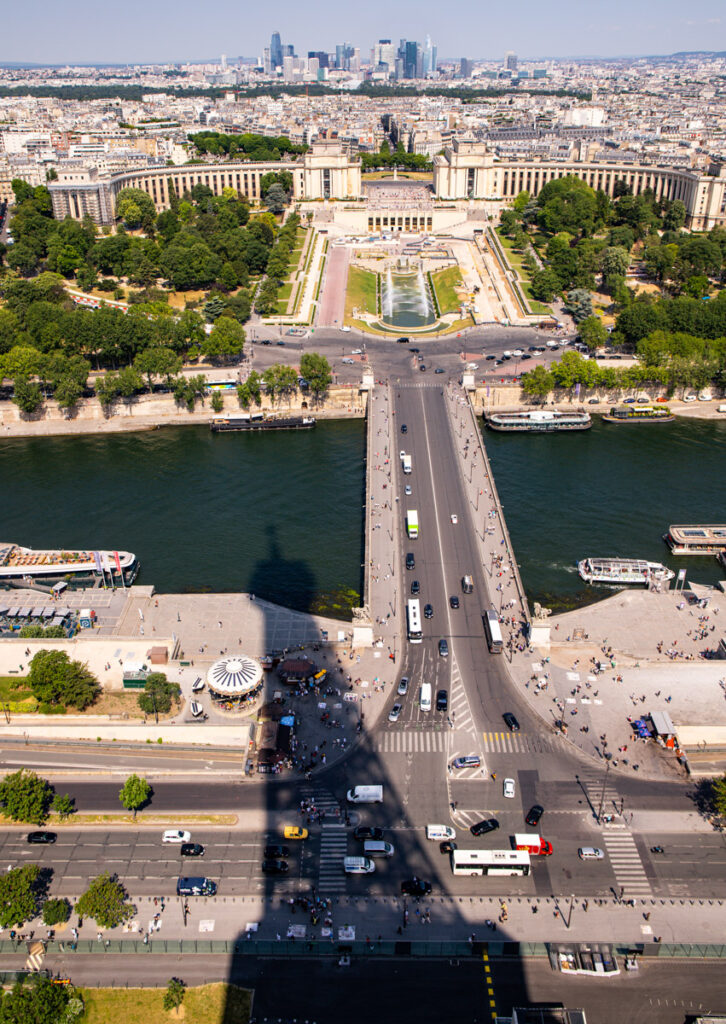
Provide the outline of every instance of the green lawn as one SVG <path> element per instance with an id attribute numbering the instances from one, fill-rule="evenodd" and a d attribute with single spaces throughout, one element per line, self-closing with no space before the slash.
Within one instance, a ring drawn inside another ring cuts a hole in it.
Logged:
<path id="1" fill-rule="evenodd" d="M 278 291 L 278 299 L 280 301 L 289 299 L 290 295 L 292 294 L 293 282 L 291 281 L 287 281 L 281 285 Z"/>
<path id="2" fill-rule="evenodd" d="M 455 289 L 463 289 L 464 285 L 459 268 L 454 266 L 441 271 L 432 272 L 431 277 L 436 294 L 440 314 L 455 312 L 459 310 L 462 299 Z"/>
<path id="3" fill-rule="evenodd" d="M 248 1024 L 250 1012 L 250 992 L 224 982 L 187 989 L 180 1014 L 162 1009 L 165 988 L 152 989 L 140 988 L 84 988 L 79 990 L 86 1009 L 82 1019 L 83 1024 L 163 1024 L 184 1021 L 195 1024 Z"/>
<path id="4" fill-rule="evenodd" d="M 35 711 L 37 706 L 37 701 L 28 685 L 26 677 L 0 676 L 0 704 L 4 705 L 6 709 L 15 713 L 27 712 L 31 713 Z"/>
<path id="5" fill-rule="evenodd" d="M 373 315 L 377 314 L 377 275 L 365 270 L 355 267 L 350 267 L 348 274 L 345 311 L 346 324 L 351 317 L 354 309 L 364 310 Z"/>
<path id="6" fill-rule="evenodd" d="M 502 235 L 497 228 L 497 236 L 509 263 L 519 279 L 519 286 L 524 294 L 533 313 L 545 315 L 551 314 L 552 311 L 550 307 L 532 298 L 530 277 L 523 264 L 523 253 L 519 250 L 515 250 L 512 240 Z"/>

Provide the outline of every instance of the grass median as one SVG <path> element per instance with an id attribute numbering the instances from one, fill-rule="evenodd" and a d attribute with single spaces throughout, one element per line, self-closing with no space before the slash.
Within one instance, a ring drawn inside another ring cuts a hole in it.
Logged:
<path id="1" fill-rule="evenodd" d="M 345 309 L 346 324 L 350 322 L 355 308 L 373 315 L 377 314 L 377 275 L 369 271 L 356 267 L 349 267 Z"/>
<path id="2" fill-rule="evenodd" d="M 216 983 L 186 989 L 183 1002 L 180 1010 L 165 1011 L 163 1007 L 165 988 L 83 988 L 79 990 L 85 1006 L 85 1012 L 82 1018 L 83 1024 L 164 1024 L 170 1022 L 186 1021 L 195 1024 L 247 1024 L 250 1018 L 251 993 L 247 990 L 225 983 Z M 170 964 L 170 972 L 175 968 Z"/>

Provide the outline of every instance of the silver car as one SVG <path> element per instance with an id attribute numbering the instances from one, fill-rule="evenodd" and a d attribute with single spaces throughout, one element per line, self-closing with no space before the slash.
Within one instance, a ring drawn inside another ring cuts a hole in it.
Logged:
<path id="1" fill-rule="evenodd" d="M 395 723 L 399 720 L 402 709 L 402 705 L 399 703 L 395 703 L 392 707 L 388 717 L 389 722 Z"/>

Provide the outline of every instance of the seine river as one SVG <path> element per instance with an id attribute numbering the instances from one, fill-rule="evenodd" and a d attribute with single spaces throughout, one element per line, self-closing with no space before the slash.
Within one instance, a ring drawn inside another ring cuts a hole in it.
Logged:
<path id="1" fill-rule="evenodd" d="M 139 583 L 154 584 L 159 592 L 247 591 L 301 610 L 319 608 L 345 615 L 343 591 L 360 593 L 363 556 L 364 423 L 359 421 L 320 422 L 313 431 L 214 435 L 205 427 L 185 427 L 114 435 L 0 441 L 0 477 L 2 488 L 0 540 L 35 547 L 121 548 L 134 551 L 143 563 Z M 726 522 L 726 422 L 678 421 L 668 425 L 608 426 L 596 419 L 592 431 L 549 435 L 508 435 L 486 432 L 485 439 L 528 596 L 556 608 L 597 599 L 608 591 L 585 587 L 575 570 L 575 561 L 590 554 L 646 557 L 688 569 L 690 579 L 709 583 L 726 576 L 713 558 L 670 559 L 661 537 L 672 522 Z"/>

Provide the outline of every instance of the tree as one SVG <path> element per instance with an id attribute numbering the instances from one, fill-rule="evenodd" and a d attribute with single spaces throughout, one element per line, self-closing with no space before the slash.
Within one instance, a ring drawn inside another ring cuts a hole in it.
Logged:
<path id="1" fill-rule="evenodd" d="M 156 212 L 154 203 L 150 196 L 141 189 L 126 188 L 121 190 L 116 198 L 115 209 L 116 218 L 124 221 L 125 225 L 132 229 L 139 228 L 146 217 L 155 218 Z"/>
<path id="2" fill-rule="evenodd" d="M 53 792 L 49 783 L 34 772 L 25 769 L 7 775 L 0 783 L 0 801 L 5 815 L 14 821 L 33 823 L 39 825 L 46 821 L 51 803 Z"/>
<path id="3" fill-rule="evenodd" d="M 71 986 L 60 985 L 41 975 L 34 974 L 15 983 L 12 989 L 3 993 L 0 997 L 0 1021 L 4 1024 L 69 1024 L 84 1012 L 84 1005 Z"/>
<path id="4" fill-rule="evenodd" d="M 41 873 L 40 866 L 33 864 L 26 864 L 21 867 L 9 870 L 0 876 L 0 927 L 7 928 L 23 924 L 37 915 L 41 898 L 47 881 Z"/>
<path id="5" fill-rule="evenodd" d="M 545 399 L 554 387 L 554 378 L 552 373 L 543 366 L 539 365 L 532 370 L 524 374 L 522 378 L 521 386 L 524 393 L 533 397 Z"/>
<path id="6" fill-rule="evenodd" d="M 584 182 L 572 175 L 569 175 L 546 183 L 537 195 L 537 202 L 540 209 L 539 218 L 540 226 L 553 235 L 564 230 L 575 236 L 585 236 L 591 234 L 594 227 L 597 208 L 596 192 Z"/>
<path id="7" fill-rule="evenodd" d="M 41 650 L 36 653 L 31 661 L 28 681 L 35 697 L 41 702 L 54 706 L 71 706 L 81 711 L 94 702 L 100 692 L 98 681 L 85 664 L 71 660 L 66 652 L 54 650 Z"/>
<path id="8" fill-rule="evenodd" d="M 120 801 L 125 808 L 132 811 L 135 820 L 137 813 L 151 798 L 152 788 L 148 782 L 134 773 L 128 777 L 119 793 L 119 797 Z"/>
<path id="9" fill-rule="evenodd" d="M 568 292 L 566 309 L 577 323 L 593 315 L 592 295 L 584 289 L 574 289 Z"/>
<path id="10" fill-rule="evenodd" d="M 726 817 L 726 774 L 722 777 L 717 779 L 713 779 L 711 784 L 712 800 L 713 809 L 720 817 Z"/>
<path id="11" fill-rule="evenodd" d="M 177 978 L 171 978 L 167 985 L 167 989 L 164 995 L 163 1004 L 164 1010 L 168 1012 L 174 1009 L 178 1009 L 182 1005 L 185 994 L 185 985 L 183 981 Z"/>
<path id="12" fill-rule="evenodd" d="M 211 406 L 214 413 L 222 413 L 224 406 L 224 398 L 222 394 L 219 390 L 215 390 L 211 399 Z"/>
<path id="13" fill-rule="evenodd" d="M 45 901 L 42 907 L 42 918 L 44 923 L 48 926 L 54 926 L 68 921 L 71 913 L 71 908 L 69 902 L 66 898 L 53 898 Z"/>
<path id="14" fill-rule="evenodd" d="M 55 794 L 52 803 L 52 808 L 62 822 L 66 820 L 76 811 L 74 799 L 68 794 Z"/>
<path id="15" fill-rule="evenodd" d="M 37 382 L 30 382 L 26 376 L 19 376 L 14 379 L 14 392 L 12 400 L 20 409 L 25 414 L 30 415 L 36 412 L 43 404 L 43 395 L 40 386 Z"/>
<path id="16" fill-rule="evenodd" d="M 586 344 L 589 350 L 593 351 L 604 346 L 608 339 L 608 333 L 600 318 L 596 316 L 591 316 L 584 319 L 579 323 L 578 327 L 582 341 Z"/>
<path id="17" fill-rule="evenodd" d="M 555 271 L 550 268 L 545 268 L 540 270 L 535 271 L 531 278 L 531 293 L 534 299 L 543 302 L 548 303 L 553 300 L 560 290 L 561 286 L 559 278 Z"/>
<path id="18" fill-rule="evenodd" d="M 264 198 L 265 204 L 270 211 L 275 214 L 282 214 L 288 201 L 288 195 L 282 185 L 278 184 L 272 184 L 268 190 Z"/>
<path id="19" fill-rule="evenodd" d="M 54 396 L 59 408 L 71 410 L 76 406 L 83 393 L 83 386 L 71 376 L 65 375 L 59 380 L 54 389 Z"/>
<path id="20" fill-rule="evenodd" d="M 179 685 L 175 683 L 169 683 L 164 673 L 156 672 L 149 674 L 145 683 L 144 692 L 138 695 L 138 705 L 147 714 L 166 714 L 171 710 L 173 702 L 178 700 L 180 689 Z"/>
<path id="21" fill-rule="evenodd" d="M 677 231 L 685 225 L 686 213 L 686 208 L 684 203 L 680 200 L 675 200 L 670 205 L 663 218 L 663 226 L 665 230 L 670 230 Z"/>
<path id="22" fill-rule="evenodd" d="M 146 374 L 149 390 L 152 391 L 152 377 L 164 377 L 168 380 L 173 375 L 179 372 L 183 364 L 183 360 L 171 349 L 163 346 L 144 349 L 135 356 L 133 367 L 138 374 Z"/>
<path id="23" fill-rule="evenodd" d="M 88 917 L 94 920 L 101 928 L 113 928 L 127 920 L 135 914 L 136 908 L 131 904 L 127 902 L 127 894 L 123 886 L 116 877 L 106 872 L 94 878 L 87 890 L 78 900 L 75 908 L 79 917 Z"/>
<path id="24" fill-rule="evenodd" d="M 242 353 L 246 336 L 243 328 L 239 322 L 231 317 L 221 316 L 216 321 L 209 335 L 205 336 L 201 344 L 201 352 L 211 358 L 218 358 L 223 360 L 238 356 Z"/>
<path id="25" fill-rule="evenodd" d="M 326 392 L 332 382 L 332 374 L 330 364 L 326 358 L 316 353 L 304 353 L 300 361 L 300 375 L 307 380 L 311 390 L 318 399 Z"/>

